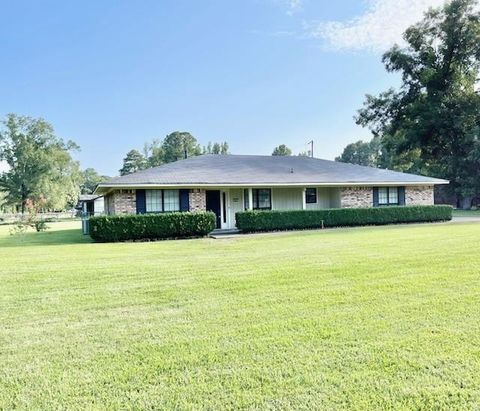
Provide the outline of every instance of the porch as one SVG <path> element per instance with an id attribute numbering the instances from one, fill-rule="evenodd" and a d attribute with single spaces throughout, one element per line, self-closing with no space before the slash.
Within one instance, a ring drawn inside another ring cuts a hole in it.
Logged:
<path id="1" fill-rule="evenodd" d="M 205 199 L 206 209 L 214 212 L 217 216 L 217 228 L 224 230 L 235 228 L 235 214 L 240 211 L 249 210 L 307 210 L 331 208 L 339 208 L 341 205 L 341 189 L 338 187 L 303 187 L 243 188 L 236 188 L 227 188 L 209 189 L 205 191 Z"/>

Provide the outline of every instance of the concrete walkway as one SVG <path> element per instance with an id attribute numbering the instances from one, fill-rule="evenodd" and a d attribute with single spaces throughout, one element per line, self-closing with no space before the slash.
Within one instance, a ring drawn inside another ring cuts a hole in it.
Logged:
<path id="1" fill-rule="evenodd" d="M 454 223 L 471 222 L 480 222 L 480 216 L 454 216 L 451 221 L 450 223 Z"/>

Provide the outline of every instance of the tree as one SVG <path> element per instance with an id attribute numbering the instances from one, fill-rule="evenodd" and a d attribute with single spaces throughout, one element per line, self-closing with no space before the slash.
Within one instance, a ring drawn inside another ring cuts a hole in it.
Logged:
<path id="1" fill-rule="evenodd" d="M 203 154 L 220 154 L 224 155 L 229 153 L 228 148 L 229 150 L 229 146 L 227 142 L 226 141 L 220 143 L 216 142 L 212 145 L 210 141 L 207 146 L 208 147 L 203 146 Z"/>
<path id="2" fill-rule="evenodd" d="M 371 142 L 365 142 L 362 140 L 358 140 L 358 141 L 347 145 L 340 156 L 335 158 L 335 161 L 354 164 L 366 166 L 377 167 L 378 165 L 378 152 L 376 152 L 372 146 Z"/>
<path id="3" fill-rule="evenodd" d="M 147 160 L 144 155 L 137 150 L 133 149 L 126 154 L 126 156 L 123 161 L 123 166 L 119 171 L 121 176 L 128 174 L 147 168 L 148 164 Z"/>
<path id="4" fill-rule="evenodd" d="M 81 194 L 92 194 L 98 184 L 108 179 L 108 176 L 100 175 L 94 168 L 88 168 L 81 172 L 82 180 L 80 187 Z"/>
<path id="5" fill-rule="evenodd" d="M 78 191 L 76 176 L 71 175 L 78 167 L 78 163 L 74 162 L 70 155 L 70 151 L 78 149 L 77 145 L 70 141 L 66 143 L 55 135 L 53 127 L 43 119 L 35 119 L 28 117 L 9 114 L 3 122 L 3 128 L 0 132 L 0 159 L 8 163 L 8 170 L 0 174 L 0 191 L 5 192 L 5 202 L 10 205 L 19 206 L 24 214 L 27 200 L 35 202 L 44 201 L 46 206 L 63 208 Z"/>
<path id="6" fill-rule="evenodd" d="M 151 142 L 144 145 L 143 154 L 136 150 L 132 150 L 128 152 L 123 162 L 123 166 L 119 173 L 122 175 L 132 173 L 136 171 L 151 167 L 155 167 L 167 163 L 179 160 L 185 158 L 205 154 L 228 154 L 228 144 L 226 141 L 221 143 L 213 143 L 209 142 L 207 147 L 203 147 L 203 151 L 196 138 L 187 132 L 176 132 L 169 133 L 164 140 L 155 139 Z"/>
<path id="7" fill-rule="evenodd" d="M 155 167 L 161 165 L 165 162 L 164 157 L 165 159 L 165 152 L 163 146 L 163 142 L 159 139 L 155 139 L 150 143 L 146 143 L 144 147 L 144 155 L 147 161 L 148 167 Z"/>
<path id="8" fill-rule="evenodd" d="M 450 180 L 452 189 L 457 197 L 457 203 L 463 207 L 469 207 L 475 194 L 480 192 L 480 95 L 476 90 L 480 65 L 480 14 L 475 11 L 476 0 L 453 0 L 442 8 L 429 11 L 421 22 L 407 29 L 404 35 L 407 45 L 406 49 L 395 46 L 383 55 L 383 61 L 388 71 L 402 73 L 402 85 L 398 90 L 390 89 L 376 97 L 368 95 L 364 104 L 357 117 L 357 123 L 370 128 L 374 134 L 380 136 L 384 147 L 397 156 L 411 156 L 415 168 L 421 168 L 428 173 Z"/>
<path id="9" fill-rule="evenodd" d="M 163 159 L 165 163 L 173 162 L 184 158 L 199 155 L 202 153 L 201 148 L 197 141 L 190 133 L 175 131 L 168 135 L 163 142 L 162 147 L 164 152 Z"/>
<path id="10" fill-rule="evenodd" d="M 272 153 L 272 156 L 291 156 L 293 151 L 284 144 L 278 145 L 280 146 L 275 147 Z"/>

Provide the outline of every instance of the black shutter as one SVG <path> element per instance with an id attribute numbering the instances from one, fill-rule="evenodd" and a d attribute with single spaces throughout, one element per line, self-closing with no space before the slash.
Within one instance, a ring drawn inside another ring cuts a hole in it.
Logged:
<path id="1" fill-rule="evenodd" d="M 181 190 L 180 191 L 180 211 L 184 212 L 189 211 L 189 190 L 187 189 L 183 189 Z"/>
<path id="2" fill-rule="evenodd" d="M 373 190 L 373 205 L 374 207 L 378 207 L 379 205 L 379 198 L 378 187 L 374 187 Z"/>
<path id="3" fill-rule="evenodd" d="M 136 192 L 136 213 L 139 214 L 145 214 L 146 212 L 146 197 L 145 190 L 143 189 L 137 189 Z"/>
<path id="4" fill-rule="evenodd" d="M 398 199 L 399 205 L 405 205 L 405 187 L 398 187 Z"/>

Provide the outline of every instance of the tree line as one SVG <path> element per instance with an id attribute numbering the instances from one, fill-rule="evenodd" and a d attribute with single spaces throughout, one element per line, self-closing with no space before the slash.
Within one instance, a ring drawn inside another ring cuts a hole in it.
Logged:
<path id="1" fill-rule="evenodd" d="M 367 95 L 364 104 L 355 117 L 356 123 L 372 131 L 371 141 L 360 141 L 347 145 L 336 160 L 345 162 L 433 176 L 448 179 L 451 184 L 444 189 L 456 199 L 458 206 L 469 209 L 474 198 L 480 196 L 480 17 L 475 0 L 453 0 L 442 8 L 429 10 L 422 21 L 407 29 L 404 35 L 406 47 L 394 46 L 384 54 L 382 60 L 387 71 L 401 74 L 401 86 L 397 89 L 390 89 L 376 96 Z M 7 163 L 7 170 L 0 173 L 0 205 L 24 212 L 28 204 L 34 204 L 47 210 L 61 210 L 74 206 L 80 193 L 91 193 L 99 182 L 108 179 L 91 168 L 83 170 L 71 155 L 80 149 L 73 141 L 65 141 L 56 135 L 52 126 L 44 120 L 9 113 L 0 127 L 0 161 Z M 121 175 L 202 154 L 228 154 L 228 142 L 216 142 L 203 146 L 188 132 L 174 131 L 161 140 L 155 139 L 144 145 L 143 150 L 132 149 L 126 154 L 120 171 Z M 292 150 L 282 143 L 272 151 L 272 155 L 292 155 Z"/>
<path id="2" fill-rule="evenodd" d="M 145 144 L 142 151 L 135 149 L 130 150 L 124 158 L 122 167 L 119 171 L 120 175 L 124 175 L 148 168 L 153 167 L 172 162 L 189 157 L 205 154 L 228 154 L 229 146 L 227 141 L 210 143 L 202 147 L 194 136 L 188 132 L 175 131 L 167 135 L 163 140 L 157 139 Z"/>
<path id="3" fill-rule="evenodd" d="M 44 120 L 8 113 L 0 128 L 0 160 L 6 164 L 7 170 L 0 173 L 0 210 L 24 213 L 27 208 L 34 208 L 35 212 L 43 210 L 59 211 L 74 207 L 78 200 L 80 194 L 91 194 L 99 183 L 111 178 L 100 174 L 93 168 L 81 169 L 79 162 L 71 156 L 81 148 L 72 140 L 64 141 L 55 134 L 53 126 Z M 227 154 L 229 147 L 227 142 L 214 142 L 202 147 L 190 133 L 176 131 L 168 135 L 162 140 L 156 139 L 144 145 L 143 153 L 137 150 L 129 151 L 123 161 L 123 165 L 120 171 L 121 175 L 179 160 L 187 156 L 194 156 L 204 154 Z"/>
<path id="4" fill-rule="evenodd" d="M 472 204 L 472 200 L 480 195 L 480 17 L 475 0 L 453 0 L 441 8 L 429 10 L 421 22 L 407 29 L 403 36 L 407 47 L 394 46 L 384 54 L 382 60 L 387 71 L 401 74 L 401 86 L 397 89 L 390 89 L 375 96 L 367 95 L 364 105 L 355 118 L 357 124 L 369 128 L 374 136 L 370 141 L 358 141 L 347 146 L 336 160 L 345 162 L 429 175 L 449 179 L 450 185 L 442 189 L 454 197 L 458 207 L 469 208 Z"/>
<path id="5" fill-rule="evenodd" d="M 106 176 L 101 176 L 92 169 L 81 170 L 79 162 L 72 159 L 72 153 L 79 150 L 78 145 L 72 141 L 65 141 L 55 135 L 53 127 L 46 120 L 12 114 L 8 114 L 3 122 L 0 132 L 0 160 L 6 164 L 7 170 L 0 174 L 0 206 L 13 212 L 25 212 L 27 206 L 33 206 L 46 210 L 62 210 L 75 205 L 78 200 L 78 195 L 83 192 L 91 192 L 92 188 Z"/>

